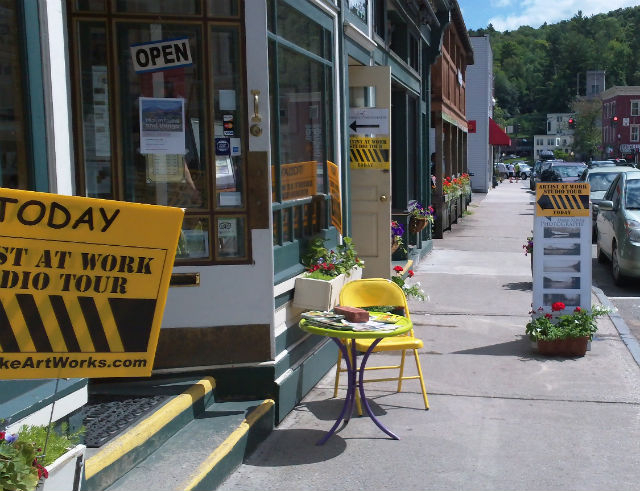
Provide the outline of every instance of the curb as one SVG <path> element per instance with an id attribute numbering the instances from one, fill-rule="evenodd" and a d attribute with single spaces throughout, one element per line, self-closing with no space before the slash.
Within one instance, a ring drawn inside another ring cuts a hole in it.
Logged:
<path id="1" fill-rule="evenodd" d="M 179 395 L 170 400 L 149 416 L 145 418 L 121 435 L 108 443 L 94 455 L 85 461 L 85 479 L 84 488 L 90 491 L 105 489 L 155 451 L 165 440 L 168 436 L 172 435 L 194 417 L 194 409 L 195 405 L 206 407 L 206 399 L 212 398 L 216 383 L 212 377 L 207 376 L 192 385 Z"/>
<path id="2" fill-rule="evenodd" d="M 632 333 L 622 317 L 619 314 L 616 308 L 600 288 L 592 286 L 592 291 L 603 305 L 611 310 L 611 311 L 608 315 L 636 363 L 640 366 L 640 344 Z"/>
<path id="3" fill-rule="evenodd" d="M 253 451 L 259 442 L 263 441 L 273 428 L 275 400 L 266 399 L 248 414 L 236 429 L 203 461 L 195 472 L 190 476 L 185 484 L 179 488 L 185 491 L 211 490 L 218 487 L 243 461 L 245 457 Z"/>

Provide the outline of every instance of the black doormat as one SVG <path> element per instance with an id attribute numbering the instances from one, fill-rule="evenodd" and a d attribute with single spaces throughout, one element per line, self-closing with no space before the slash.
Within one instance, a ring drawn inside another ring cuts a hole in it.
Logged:
<path id="1" fill-rule="evenodd" d="M 136 423 L 170 397 L 166 395 L 143 396 L 119 395 L 92 395 L 87 403 L 81 410 L 82 423 L 85 428 L 84 440 L 87 447 L 97 449 Z"/>

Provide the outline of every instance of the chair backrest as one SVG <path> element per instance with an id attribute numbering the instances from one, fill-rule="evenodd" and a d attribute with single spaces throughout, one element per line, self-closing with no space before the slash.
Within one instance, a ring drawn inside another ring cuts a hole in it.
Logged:
<path id="1" fill-rule="evenodd" d="M 402 307 L 404 311 L 404 316 L 410 320 L 410 314 L 405 294 L 400 287 L 389 279 L 379 278 L 370 278 L 351 281 L 344 286 L 340 292 L 339 301 L 341 305 L 355 307 L 387 306 Z"/>

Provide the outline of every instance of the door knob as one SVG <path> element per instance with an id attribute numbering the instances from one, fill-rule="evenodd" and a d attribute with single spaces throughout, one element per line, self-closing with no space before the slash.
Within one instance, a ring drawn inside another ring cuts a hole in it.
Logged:
<path id="1" fill-rule="evenodd" d="M 388 199 L 388 197 L 384 194 L 380 196 L 379 199 L 382 202 L 386 202 Z"/>

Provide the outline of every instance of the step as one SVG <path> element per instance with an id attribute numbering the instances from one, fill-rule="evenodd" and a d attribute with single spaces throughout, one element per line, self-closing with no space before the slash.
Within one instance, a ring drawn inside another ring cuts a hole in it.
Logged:
<path id="1" fill-rule="evenodd" d="M 202 413 L 171 437 L 153 453 L 110 486 L 105 491 L 128 491 L 136 489 L 152 489 L 156 491 L 195 490 L 213 490 L 229 476 L 242 462 L 245 457 L 272 431 L 274 423 L 274 402 L 270 400 L 248 401 L 214 402 Z"/>
<path id="2" fill-rule="evenodd" d="M 167 395 L 167 400 L 138 421 L 127 427 L 113 439 L 98 449 L 88 449 L 84 472 L 83 491 L 101 491 L 105 489 L 154 452 L 175 434 L 195 418 L 205 413 L 207 409 L 214 401 L 215 380 L 210 377 L 204 377 L 200 380 L 187 379 L 149 380 L 99 385 L 95 389 L 103 394 L 107 393 L 116 396 L 129 395 Z"/>

